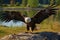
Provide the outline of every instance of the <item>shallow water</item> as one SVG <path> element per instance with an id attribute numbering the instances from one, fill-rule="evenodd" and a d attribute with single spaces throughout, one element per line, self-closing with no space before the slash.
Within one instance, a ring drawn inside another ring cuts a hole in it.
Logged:
<path id="1" fill-rule="evenodd" d="M 15 22 L 12 20 L 8 22 L 3 21 L 5 22 L 1 22 L 0 20 L 0 25 L 2 25 L 10 27 L 12 26 L 12 27 L 16 26 L 15 27 L 17 26 L 20 27 L 24 25 L 24 23 L 20 21 Z"/>

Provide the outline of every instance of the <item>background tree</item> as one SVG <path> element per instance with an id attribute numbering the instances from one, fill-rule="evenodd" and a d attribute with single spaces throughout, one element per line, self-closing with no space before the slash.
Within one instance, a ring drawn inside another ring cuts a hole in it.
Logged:
<path id="1" fill-rule="evenodd" d="M 56 0 L 56 4 L 59 5 L 60 5 L 60 0 Z"/>
<path id="2" fill-rule="evenodd" d="M 3 0 L 0 0 L 0 6 L 2 6 Z"/>
<path id="3" fill-rule="evenodd" d="M 53 4 L 60 5 L 60 0 L 51 0 L 50 3 L 51 4 Z"/>
<path id="4" fill-rule="evenodd" d="M 25 6 L 27 5 L 27 1 L 29 0 L 22 0 L 22 6 L 26 7 Z"/>
<path id="5" fill-rule="evenodd" d="M 28 0 L 28 6 L 33 7 L 38 7 L 39 1 L 40 0 Z"/>
<path id="6" fill-rule="evenodd" d="M 52 5 L 54 5 L 56 1 L 54 0 L 50 0 L 50 5 L 54 4 Z"/>
<path id="7" fill-rule="evenodd" d="M 15 0 L 10 0 L 10 5 L 14 5 L 15 4 Z"/>

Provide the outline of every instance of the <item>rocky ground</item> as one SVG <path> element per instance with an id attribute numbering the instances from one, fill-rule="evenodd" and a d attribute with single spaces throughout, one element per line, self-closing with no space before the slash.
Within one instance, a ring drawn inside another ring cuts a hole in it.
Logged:
<path id="1" fill-rule="evenodd" d="M 6 36 L 0 39 L 1 40 L 60 40 L 60 33 L 47 32 L 38 32 L 36 33 L 25 33 L 13 34 Z"/>

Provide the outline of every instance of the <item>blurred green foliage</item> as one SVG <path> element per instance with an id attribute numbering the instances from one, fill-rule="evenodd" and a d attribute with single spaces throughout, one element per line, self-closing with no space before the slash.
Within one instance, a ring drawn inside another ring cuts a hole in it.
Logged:
<path id="1" fill-rule="evenodd" d="M 39 1 L 37 0 L 28 0 L 28 6 L 31 7 L 38 7 Z"/>

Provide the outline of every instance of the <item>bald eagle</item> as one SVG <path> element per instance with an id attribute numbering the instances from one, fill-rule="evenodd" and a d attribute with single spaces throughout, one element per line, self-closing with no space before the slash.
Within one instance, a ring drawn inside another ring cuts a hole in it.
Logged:
<path id="1" fill-rule="evenodd" d="M 52 15 L 55 15 L 56 13 L 55 9 L 49 8 L 45 8 L 47 9 L 41 10 L 38 12 L 31 18 L 27 16 L 21 14 L 20 12 L 14 11 L 8 12 L 10 11 L 4 11 L 6 12 L 2 14 L 3 16 L 3 20 L 7 22 L 11 20 L 16 20 L 21 21 L 25 23 L 26 23 L 27 29 L 28 32 L 30 29 L 31 28 L 32 33 L 36 27 L 35 23 L 36 24 L 39 24 L 47 18 Z M 1 16 L 1 18 L 2 18 L 2 17 Z"/>

